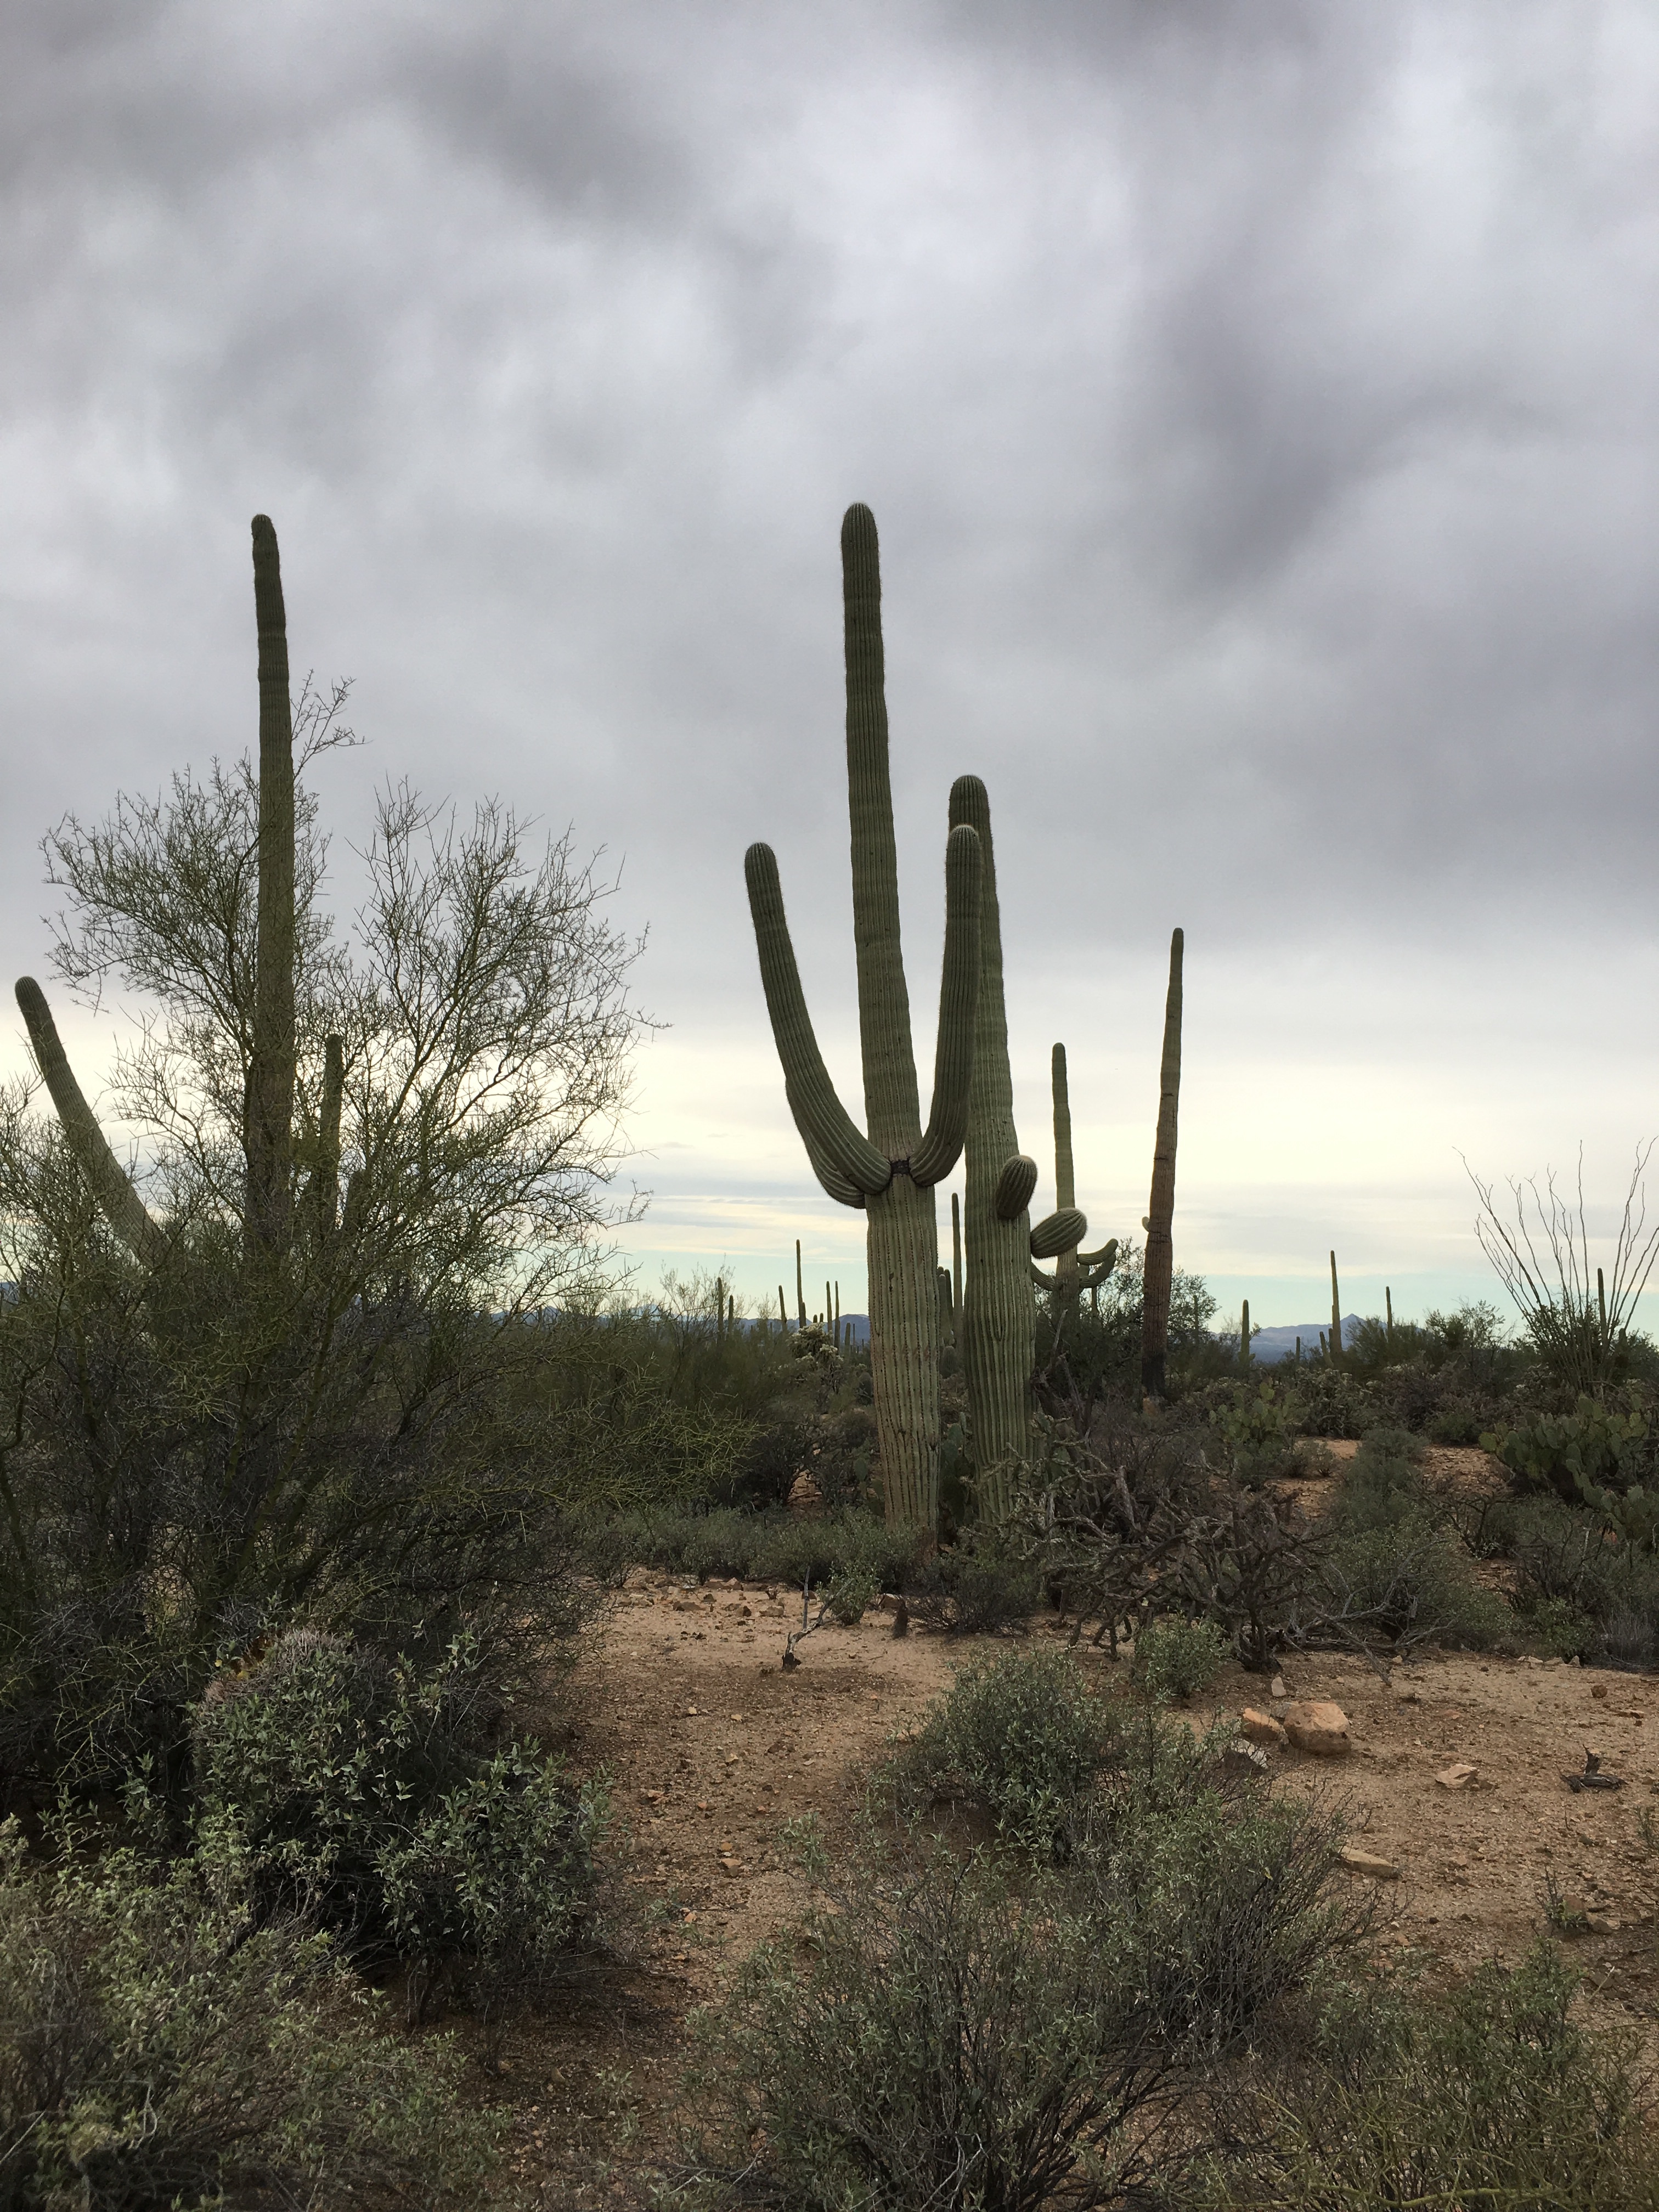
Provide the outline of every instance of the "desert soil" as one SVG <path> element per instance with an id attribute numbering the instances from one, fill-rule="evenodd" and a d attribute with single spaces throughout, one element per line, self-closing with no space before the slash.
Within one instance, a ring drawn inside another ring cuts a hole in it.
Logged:
<path id="1" fill-rule="evenodd" d="M 549 2203 L 610 2203 L 632 2194 L 639 2166 L 666 2150 L 672 2086 L 683 2060 L 685 2014 L 718 1993 L 736 1961 L 799 1910 L 804 1893 L 779 1844 L 785 1822 L 816 1813 L 832 1850 L 845 1840 L 872 1768 L 949 1685 L 954 1666 L 1007 1639 L 895 1634 L 891 1613 L 873 1613 L 851 1630 L 827 1624 L 801 1645 L 798 1668 L 781 1668 L 786 1636 L 802 1617 L 799 1592 L 635 1571 L 628 1577 L 561 1698 L 568 1752 L 580 1771 L 609 1775 L 628 1891 L 642 1917 L 634 1966 L 557 2019 L 513 2033 L 498 2091 L 514 2109 L 515 2164 L 527 2179 L 546 2176 Z M 1376 1884 L 1381 1946 L 1422 1954 L 1436 1978 L 1457 1978 L 1486 1958 L 1515 1962 L 1543 1927 L 1547 1882 L 1553 1881 L 1579 1924 L 1570 1940 L 1591 2017 L 1651 2035 L 1659 1996 L 1655 1934 L 1659 1856 L 1643 1832 L 1659 1817 L 1659 1678 L 1532 1660 L 1430 1652 L 1379 1673 L 1358 1658 L 1324 1654 L 1284 1662 L 1281 1686 L 1232 1668 L 1184 1716 L 1196 1728 L 1249 1705 L 1280 1713 L 1294 1699 L 1334 1699 L 1350 1720 L 1351 1751 L 1341 1759 L 1270 1752 L 1274 1780 L 1340 1803 L 1358 1847 L 1399 1870 Z M 1488 1487 L 1502 1475 L 1479 1451 L 1436 1452 L 1431 1477 L 1458 1486 Z M 1624 1784 L 1616 1790 L 1570 1791 L 1589 1749 Z M 1123 1672 L 1085 1638 L 1076 1649 L 1080 1666 L 1103 1682 Z M 1024 1632 L 1031 1641 L 1070 1640 L 1073 1625 L 1039 1614 Z M 1472 1768 L 1454 1787 L 1437 1778 Z"/>

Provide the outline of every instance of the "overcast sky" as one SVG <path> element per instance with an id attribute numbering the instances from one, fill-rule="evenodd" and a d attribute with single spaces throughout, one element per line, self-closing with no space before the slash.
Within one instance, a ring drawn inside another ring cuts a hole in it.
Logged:
<path id="1" fill-rule="evenodd" d="M 1267 1322 L 1319 1314 L 1334 1244 L 1348 1306 L 1411 1310 L 1486 1290 L 1459 1151 L 1492 1176 L 1584 1158 L 1591 1194 L 1611 1199 L 1659 1118 L 1659 16 L 1650 2 L 1045 0 L 1043 6 L 606 0 L 605 6 L 13 0 L 0 24 L 0 691 L 5 768 L 0 908 L 9 975 L 46 970 L 41 831 L 256 738 L 248 517 L 268 510 L 281 536 L 295 667 L 351 678 L 363 752 L 321 770 L 323 811 L 344 841 L 363 830 L 374 782 L 409 774 L 431 794 L 496 793 L 621 865 L 617 920 L 651 930 L 639 995 L 666 1026 L 641 1054 L 629 1174 L 655 1196 L 626 1244 L 642 1272 L 717 1263 L 762 1300 L 802 1235 L 810 1278 L 863 1304 L 862 1221 L 818 1194 L 786 1115 L 750 939 L 740 858 L 755 836 L 776 845 L 808 992 L 845 1099 L 858 1107 L 840 661 L 838 520 L 856 498 L 879 520 L 906 947 L 921 1066 L 931 1067 L 948 784 L 978 771 L 995 810 L 1019 1125 L 1052 1205 L 1048 1053 L 1069 1046 L 1080 1199 L 1097 1237 L 1134 1228 L 1146 1208 L 1169 930 L 1186 927 L 1188 986 L 1176 1255 Z M 112 1022 L 65 1021 L 88 1088 L 106 1062 Z"/>

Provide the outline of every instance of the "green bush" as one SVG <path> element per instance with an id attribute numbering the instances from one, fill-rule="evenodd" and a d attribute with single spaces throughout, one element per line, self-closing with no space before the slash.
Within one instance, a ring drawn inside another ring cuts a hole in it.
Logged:
<path id="1" fill-rule="evenodd" d="M 1210 1419 L 1237 1480 L 1252 1489 L 1303 1471 L 1295 1437 L 1304 1411 L 1297 1401 L 1286 1396 L 1271 1379 L 1254 1386 L 1242 1382 L 1231 1387 L 1228 1403 L 1212 1411 Z"/>
<path id="2" fill-rule="evenodd" d="M 1425 1450 L 1420 1442 L 1407 1431 L 1376 1429 L 1367 1435 L 1340 1479 L 1332 1518 L 1342 1533 L 1351 1534 L 1396 1525 L 1405 1519 L 1432 1518 L 1437 1508 L 1420 1471 Z"/>
<path id="3" fill-rule="evenodd" d="M 1503 1598 L 1481 1584 L 1457 1533 L 1423 1514 L 1407 1512 L 1396 1520 L 1342 1537 L 1319 1566 L 1320 1602 L 1310 1617 L 1343 1629 L 1366 1644 L 1389 1643 L 1401 1652 L 1426 1643 L 1442 1643 L 1476 1650 L 1501 1645 L 1516 1634 L 1516 1615 Z"/>
<path id="4" fill-rule="evenodd" d="M 1182 2201 L 1205 2212 L 1241 2212 L 1268 2203 L 1307 2207 L 1307 2212 L 1393 2212 L 1401 2206 L 1491 2208 L 1514 2212 L 1649 2212 L 1659 2203 L 1659 2159 L 1638 2089 L 1635 2040 L 1592 2033 L 1571 2017 L 1576 1979 L 1544 1942 L 1513 1972 L 1488 1963 L 1446 1998 L 1425 2000 L 1377 1979 L 1343 1992 L 1328 2006 L 1312 2048 L 1233 2116 L 1235 2149 L 1213 2160 Z"/>
<path id="5" fill-rule="evenodd" d="M 198 1711 L 194 1734 L 198 1838 L 216 1857 L 236 1864 L 258 1913 L 300 1911 L 368 1955 L 390 1951 L 415 1966 L 418 2002 L 445 1966 L 466 1960 L 488 1995 L 499 1995 L 513 1975 L 544 1974 L 580 1935 L 598 1882 L 594 1851 L 606 1811 L 602 1791 L 569 1781 L 558 1760 L 538 1759 L 533 1746 L 487 1754 L 483 1736 L 493 1716 L 473 1646 L 458 1643 L 441 1667 L 422 1674 L 336 1639 L 291 1631 L 243 1674 L 224 1678 Z"/>
<path id="6" fill-rule="evenodd" d="M 689 2082 L 703 2171 L 738 2184 L 743 2201 L 801 2209 L 984 2212 L 984 2208 L 1102 2207 L 1159 2201 L 1151 2185 L 1176 2176 L 1198 2106 L 1182 2109 L 1178 2094 L 1266 2027 L 1276 2010 L 1351 1950 L 1369 1922 L 1365 1899 L 1332 1882 L 1341 1832 L 1309 1805 L 1275 1807 L 1255 1791 L 1240 1799 L 1201 1780 L 1189 1763 L 1181 1790 L 1116 1792 L 1109 1818 L 1079 1834 L 1078 1853 L 1065 1873 L 910 1844 L 860 1858 L 839 1886 L 816 1867 L 827 1901 L 799 1931 L 750 1958 L 733 1992 L 700 2020 L 701 2059 Z"/>
<path id="7" fill-rule="evenodd" d="M 1325 1359 L 1310 1363 L 1295 1375 L 1294 1389 L 1301 1408 L 1302 1433 L 1314 1437 L 1349 1438 L 1360 1437 L 1382 1418 L 1382 1405 L 1374 1389 L 1344 1366 Z"/>
<path id="8" fill-rule="evenodd" d="M 1123 2188 L 1150 2178 L 1158 2138 L 1151 2124 L 1170 2066 L 1148 2005 L 1053 1877 L 1013 1887 L 1003 1866 L 985 1858 L 962 1863 L 942 1850 L 860 1860 L 792 1937 L 755 1953 L 721 2000 L 694 2020 L 698 2054 L 686 2084 L 696 2171 L 731 2188 L 738 2202 L 795 2212 L 1036 2211 L 1060 2202 L 1082 2209 L 1119 2203 Z"/>
<path id="9" fill-rule="evenodd" d="M 1077 1662 L 1065 1650 L 1012 1651 L 971 1662 L 959 1670 L 949 1692 L 931 1708 L 918 1732 L 895 1754 L 885 1776 L 901 1805 L 913 1811 L 940 1796 L 979 1808 L 994 1820 L 1000 1838 L 1044 1857 L 1060 1853 L 1104 1766 L 1119 1754 L 1123 1732 L 1123 1715 L 1090 1688 Z"/>
<path id="10" fill-rule="evenodd" d="M 1133 1675 L 1148 1695 L 1159 1703 L 1183 1700 L 1210 1686 L 1231 1654 L 1231 1639 L 1215 1622 L 1171 1614 L 1153 1619 L 1141 1631 L 1134 1642 Z"/>
<path id="11" fill-rule="evenodd" d="M 59 1836 L 60 1859 L 45 1872 L 28 1868 L 15 1823 L 0 1827 L 0 2201 L 12 2212 L 90 2207 L 110 2212 L 208 2212 L 224 2204 L 305 2206 L 319 2212 L 475 2204 L 497 2160 L 495 2125 L 458 2108 L 458 2057 L 441 2040 L 412 2048 L 380 2033 L 372 2001 L 339 1962 L 328 1939 L 281 1917 L 254 1925 L 239 1905 L 235 1869 L 205 1860 L 154 1866 L 127 1848 L 88 1856 L 74 1836 Z"/>
<path id="12" fill-rule="evenodd" d="M 1260 1786 L 1218 1787 L 1212 1741 L 1191 1764 L 1174 1744 L 1160 1745 L 1158 1766 L 1109 1788 L 1097 1813 L 1079 1826 L 1073 1859 L 1073 1893 L 1097 1941 L 1144 1996 L 1165 2042 L 1180 2045 L 1187 2053 L 1220 2053 L 1247 2035 L 1335 1960 L 1348 1958 L 1372 1926 L 1374 1899 L 1337 1875 L 1345 1832 L 1339 1819 L 1304 1799 L 1277 1801 Z"/>

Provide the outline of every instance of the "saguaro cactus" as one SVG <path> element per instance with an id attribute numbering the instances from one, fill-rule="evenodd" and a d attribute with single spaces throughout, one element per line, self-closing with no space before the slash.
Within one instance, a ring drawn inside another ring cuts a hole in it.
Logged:
<path id="1" fill-rule="evenodd" d="M 1183 932 L 1178 927 L 1172 933 L 1160 1079 L 1160 1091 L 1143 1274 L 1142 1387 L 1146 1395 L 1155 1399 L 1164 1396 L 1173 1266 L 1172 1223 L 1175 1193 L 1182 1031 Z"/>
<path id="2" fill-rule="evenodd" d="M 1340 1363 L 1343 1355 L 1342 1328 L 1336 1257 L 1333 1249 L 1329 1254 L 1332 1295 L 1332 1320 L 1329 1338 L 1329 1352 L 1333 1359 Z"/>
<path id="3" fill-rule="evenodd" d="M 842 1104 L 823 1065 L 804 999 L 771 848 L 756 843 L 745 856 L 745 871 L 763 985 L 790 1107 L 815 1173 L 832 1199 L 866 1211 L 872 1364 L 887 1517 L 893 1523 L 933 1528 L 937 1520 L 939 1446 L 937 1235 L 933 1186 L 951 1172 L 962 1150 L 968 1117 L 980 964 L 981 854 L 972 830 L 952 830 L 946 847 L 946 921 L 932 1111 L 922 1130 L 901 942 L 881 623 L 878 545 L 874 520 L 866 506 L 848 508 L 842 531 L 847 712 L 846 726 L 859 1010 L 867 1134 L 859 1131 Z"/>
<path id="4" fill-rule="evenodd" d="M 1087 1222 L 1075 1206 L 1075 1182 L 1066 1048 L 1062 1042 L 1055 1042 L 1051 1054 L 1051 1079 L 1055 1152 L 1056 1211 L 1051 1221 L 1069 1230 L 1075 1223 L 1076 1240 L 1057 1253 L 1054 1274 L 1050 1278 L 1032 1262 L 1032 1275 L 1038 1286 L 1067 1303 L 1076 1300 L 1085 1289 L 1094 1290 L 1110 1275 L 1118 1253 L 1117 1239 L 1111 1239 L 1093 1252 L 1084 1253 L 1079 1249 Z M 1033 1232 L 1033 1250 L 1036 1245 L 1036 1232 Z"/>
<path id="5" fill-rule="evenodd" d="M 256 514 L 252 525 L 260 699 L 258 888 L 252 1042 L 245 1095 L 246 1227 L 250 1246 L 276 1251 L 287 1241 L 292 1203 L 295 1068 L 295 802 L 289 665 L 278 546 L 270 518 Z M 72 1151 L 118 1237 L 147 1266 L 158 1263 L 167 1241 L 111 1152 L 70 1066 L 44 995 L 34 980 L 24 976 L 15 987 L 39 1066 Z M 328 1039 L 316 1189 L 331 1220 L 337 1177 L 343 1061 L 339 1039 Z"/>
<path id="6" fill-rule="evenodd" d="M 1030 1262 L 1079 1243 L 1087 1223 L 1073 1208 L 1030 1227 L 1028 1207 L 1038 1178 L 1035 1162 L 1019 1152 L 1013 1116 L 999 906 L 988 796 L 981 778 L 957 778 L 950 793 L 952 835 L 968 828 L 976 833 L 981 858 L 980 970 L 967 1148 L 965 1224 L 966 1268 L 958 1328 L 967 1383 L 971 1448 L 982 1511 L 994 1515 L 1006 1503 L 1012 1474 L 1028 1451 L 1036 1317 Z"/>

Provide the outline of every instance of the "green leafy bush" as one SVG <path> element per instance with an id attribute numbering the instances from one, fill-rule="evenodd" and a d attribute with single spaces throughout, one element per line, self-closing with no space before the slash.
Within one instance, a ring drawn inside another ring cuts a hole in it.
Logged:
<path id="1" fill-rule="evenodd" d="M 1122 1711 L 1091 1690 L 1077 1662 L 1065 1650 L 1009 1651 L 961 1668 L 949 1692 L 930 1709 L 920 1729 L 896 1753 L 886 1774 L 901 1805 L 913 1811 L 941 1796 L 977 1807 L 994 1819 L 999 1838 L 1045 1857 L 1060 1852 L 1104 1766 L 1119 1754 L 1123 1734 Z"/>
<path id="2" fill-rule="evenodd" d="M 943 1850 L 860 1860 L 793 1938 L 756 1952 L 720 2003 L 696 2019 L 698 2055 L 687 2084 L 695 2171 L 741 2189 L 740 2201 L 793 2212 L 912 2212 L 1035 2211 L 1060 2202 L 1082 2208 L 1116 2204 L 1125 2186 L 1149 2178 L 1157 2143 L 1151 2124 L 1170 2067 L 1149 2006 L 1052 1877 L 1015 1886 L 994 1860 L 957 1861 Z"/>
<path id="3" fill-rule="evenodd" d="M 755 1954 L 732 1994 L 701 2019 L 702 2057 L 690 2083 L 703 2172 L 740 2180 L 744 2201 L 827 2212 L 854 2205 L 896 2212 L 1150 2203 L 1153 2178 L 1171 2179 L 1197 2113 L 1179 2095 L 1354 1945 L 1368 1925 L 1367 1900 L 1332 1882 L 1341 1832 L 1311 1807 L 1273 1806 L 1256 1790 L 1240 1799 L 1201 1779 L 1183 1729 L 1188 1761 L 1181 1789 L 1145 1790 L 1143 1775 L 1102 1799 L 1110 1815 L 1079 1831 L 1077 1853 L 1065 1872 L 914 1844 L 864 1855 L 841 1884 L 815 1866 L 826 1901 L 790 1942 Z"/>
<path id="4" fill-rule="evenodd" d="M 473 1646 L 458 1642 L 441 1667 L 422 1674 L 333 1638 L 294 1630 L 242 1674 L 222 1679 L 196 1714 L 197 1834 L 215 1856 L 236 1865 L 258 1912 L 300 1910 L 362 1951 L 391 1951 L 414 1965 L 423 1992 L 444 1966 L 465 1960 L 492 1994 L 511 1977 L 544 1973 L 580 1935 L 598 1882 L 594 1851 L 605 1814 L 602 1791 L 569 1781 L 558 1760 L 538 1759 L 533 1746 L 487 1754 L 483 1737 L 493 1714 Z"/>
<path id="5" fill-rule="evenodd" d="M 1269 2203 L 1309 2208 L 1307 2212 L 1392 2212 L 1393 2207 L 1502 2207 L 1504 2212 L 1645 2212 L 1659 2203 L 1659 2158 L 1638 2088 L 1635 2039 L 1595 2034 L 1571 2017 L 1576 1980 L 1546 1942 L 1512 1972 L 1488 1963 L 1449 1996 L 1431 2001 L 1377 1979 L 1342 1992 L 1328 2005 L 1313 2044 L 1252 2099 L 1256 2112 L 1234 2111 L 1234 2148 L 1194 2179 L 1182 2202 L 1207 2212 L 1242 2212 Z"/>
<path id="6" fill-rule="evenodd" d="M 1378 1429 L 1369 1433 L 1350 1462 L 1340 1483 L 1332 1516 L 1336 1527 L 1349 1534 L 1393 1526 L 1407 1518 L 1433 1518 L 1437 1508 L 1422 1474 L 1423 1444 L 1407 1431 Z"/>
<path id="7" fill-rule="evenodd" d="M 339 1962 L 328 1939 L 282 1917 L 253 1924 L 240 1906 L 235 1869 L 210 1859 L 154 1865 L 126 1848 L 89 1856 L 70 1834 L 52 1869 L 31 1869 L 15 1823 L 0 1827 L 0 2200 L 10 2212 L 52 2212 L 82 2205 L 118 2212 L 198 2212 L 225 2205 L 305 2205 L 316 2212 L 472 2205 L 496 2163 L 497 2128 L 457 2106 L 458 2057 L 441 2040 L 412 2048 L 380 2033 L 372 2000 Z"/>
<path id="8" fill-rule="evenodd" d="M 1295 1392 L 1301 1408 L 1301 1425 L 1304 1434 L 1315 1437 L 1350 1438 L 1361 1437 L 1382 1418 L 1382 1405 L 1374 1389 L 1344 1366 L 1327 1359 L 1309 1364 L 1295 1376 Z"/>
<path id="9" fill-rule="evenodd" d="M 1149 1696 L 1160 1702 L 1183 1700 L 1210 1686 L 1231 1654 L 1231 1640 L 1216 1622 L 1171 1614 L 1154 1618 L 1141 1631 L 1135 1640 L 1133 1666 L 1135 1677 Z"/>
<path id="10" fill-rule="evenodd" d="M 1425 1515 L 1407 1513 L 1399 1519 L 1342 1537 L 1319 1566 L 1320 1591 L 1310 1616 L 1327 1635 L 1340 1627 L 1353 1640 L 1372 1645 L 1388 1644 L 1401 1652 L 1426 1643 L 1442 1643 L 1473 1649 L 1492 1649 L 1516 1635 L 1516 1616 L 1503 1597 L 1482 1585 L 1456 1532 Z"/>

